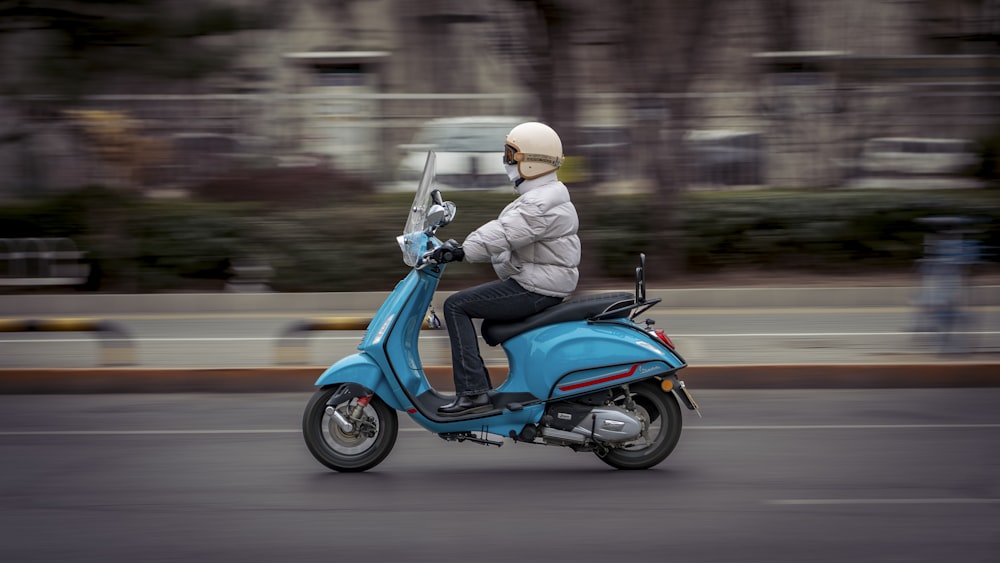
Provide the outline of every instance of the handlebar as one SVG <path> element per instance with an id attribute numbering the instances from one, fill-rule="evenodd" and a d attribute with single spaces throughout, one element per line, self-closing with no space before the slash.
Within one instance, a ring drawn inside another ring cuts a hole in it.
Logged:
<path id="1" fill-rule="evenodd" d="M 432 237 L 427 240 L 428 250 L 420 256 L 416 269 L 421 269 L 425 267 L 429 264 L 443 264 L 455 261 L 460 261 L 463 256 L 462 247 L 452 240 L 442 243 L 437 239 Z M 441 248 L 445 248 L 440 254 L 440 256 L 435 256 Z"/>
<path id="2" fill-rule="evenodd" d="M 441 241 L 434 237 L 429 237 L 427 240 L 427 250 L 419 256 L 415 269 L 421 270 L 430 265 L 436 265 L 440 263 L 432 258 L 432 255 L 436 249 L 443 245 Z"/>

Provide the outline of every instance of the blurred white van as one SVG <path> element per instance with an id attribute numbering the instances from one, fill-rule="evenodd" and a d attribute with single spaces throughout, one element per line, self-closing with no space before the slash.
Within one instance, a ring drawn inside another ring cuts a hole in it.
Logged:
<path id="1" fill-rule="evenodd" d="M 859 161 L 859 176 L 852 184 L 856 187 L 878 188 L 885 187 L 914 188 L 938 188 L 975 187 L 979 185 L 970 175 L 978 160 L 972 140 L 961 139 L 903 137 L 870 138 L 863 146 Z"/>
<path id="2" fill-rule="evenodd" d="M 512 185 L 506 175 L 502 159 L 506 134 L 517 125 L 535 119 L 528 117 L 498 116 L 471 116 L 463 117 L 434 119 L 427 122 L 417 131 L 411 143 L 400 145 L 401 158 L 395 184 L 383 189 L 410 191 L 415 190 L 429 149 L 436 152 L 436 184 L 450 190 L 512 190 Z"/>

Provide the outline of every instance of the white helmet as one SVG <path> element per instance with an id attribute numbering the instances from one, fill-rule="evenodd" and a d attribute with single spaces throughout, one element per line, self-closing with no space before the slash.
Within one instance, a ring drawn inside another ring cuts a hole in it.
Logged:
<path id="1" fill-rule="evenodd" d="M 539 122 L 527 122 L 516 126 L 507 135 L 505 148 L 504 163 L 508 165 L 517 165 L 518 172 L 523 179 L 530 180 L 555 171 L 561 166 L 563 159 L 562 143 L 558 135 L 551 127 Z"/>

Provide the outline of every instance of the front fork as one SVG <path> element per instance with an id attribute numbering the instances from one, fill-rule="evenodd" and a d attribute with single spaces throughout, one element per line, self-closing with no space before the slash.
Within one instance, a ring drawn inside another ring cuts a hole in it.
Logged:
<path id="1" fill-rule="evenodd" d="M 365 421 L 363 417 L 364 413 L 364 407 L 370 403 L 371 397 L 359 397 L 346 415 L 334 407 L 336 406 L 328 405 L 325 410 L 326 414 L 332 418 L 343 432 L 349 434 L 353 434 L 358 426 L 362 425 Z"/>
<path id="2" fill-rule="evenodd" d="M 376 432 L 376 428 L 364 414 L 364 410 L 370 403 L 374 395 L 372 391 L 361 385 L 354 383 L 345 383 L 332 395 L 327 402 L 325 413 L 333 419 L 342 432 L 353 435 L 363 432 L 370 437 Z M 348 408 L 338 409 L 338 406 L 348 403 Z"/>

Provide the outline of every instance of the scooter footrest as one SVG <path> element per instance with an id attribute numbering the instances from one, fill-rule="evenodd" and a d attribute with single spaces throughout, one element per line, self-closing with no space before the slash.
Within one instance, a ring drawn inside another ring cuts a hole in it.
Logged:
<path id="1" fill-rule="evenodd" d="M 441 433 L 437 435 L 447 441 L 452 441 L 463 442 L 467 441 L 485 445 L 494 445 L 498 447 L 502 446 L 504 442 L 491 440 L 477 436 L 474 433 L 466 431 L 467 432 Z"/>

